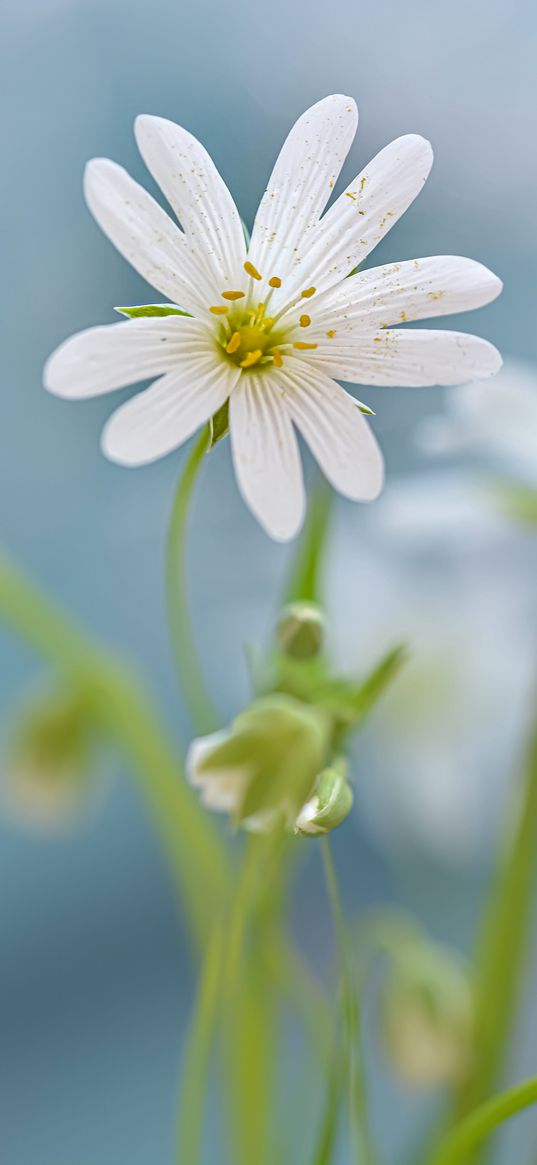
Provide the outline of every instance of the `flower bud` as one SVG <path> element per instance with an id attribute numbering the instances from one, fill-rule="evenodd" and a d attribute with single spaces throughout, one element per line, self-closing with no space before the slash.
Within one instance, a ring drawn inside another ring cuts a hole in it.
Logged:
<path id="1" fill-rule="evenodd" d="M 277 638 L 282 651 L 291 658 L 300 661 L 304 661 L 317 657 L 323 645 L 326 625 L 324 617 L 319 607 L 313 603 L 297 602 L 288 605 L 282 612 L 277 627 Z"/>
<path id="2" fill-rule="evenodd" d="M 346 766 L 343 764 L 326 769 L 319 775 L 313 795 L 303 806 L 296 820 L 295 830 L 303 835 L 314 836 L 325 834 L 340 825 L 347 817 L 352 807 L 353 793 L 347 778 Z"/>
<path id="3" fill-rule="evenodd" d="M 82 702 L 77 696 L 66 693 L 45 693 L 33 698 L 19 713 L 12 726 L 6 754 L 2 763 L 0 798 L 6 816 L 28 827 L 49 830 L 62 829 L 75 822 L 83 813 L 95 790 L 96 783 L 93 779 L 88 723 Z"/>
<path id="4" fill-rule="evenodd" d="M 292 828 L 300 808 L 310 795 L 324 761 L 328 738 L 328 730 L 324 716 L 316 709 L 288 695 L 274 694 L 256 700 L 236 718 L 231 728 L 194 741 L 190 747 L 186 762 L 187 776 L 193 785 L 201 789 L 201 801 L 209 808 L 230 813 L 235 822 L 252 831 L 265 832 L 280 824 Z"/>
<path id="5" fill-rule="evenodd" d="M 463 963 L 447 948 L 420 939 L 405 945 L 395 953 L 382 996 L 382 1027 L 388 1055 L 397 1074 L 405 1083 L 414 1088 L 428 1088 L 455 1084 L 463 1078 L 471 1065 L 474 1036 L 474 996 L 468 972 Z"/>

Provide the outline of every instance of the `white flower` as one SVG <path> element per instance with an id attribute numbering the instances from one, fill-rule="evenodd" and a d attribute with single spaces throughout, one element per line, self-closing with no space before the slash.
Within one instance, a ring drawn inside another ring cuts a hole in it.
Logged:
<path id="1" fill-rule="evenodd" d="M 187 777 L 191 784 L 200 790 L 202 805 L 216 811 L 229 813 L 236 823 L 253 832 L 267 832 L 281 822 L 292 828 L 305 803 L 316 792 L 328 745 L 328 730 L 324 715 L 293 697 L 280 693 L 274 693 L 257 699 L 237 716 L 230 728 L 193 740 L 188 751 L 185 764 Z"/>
<path id="2" fill-rule="evenodd" d="M 85 174 L 86 200 L 98 223 L 129 262 L 158 292 L 190 314 L 136 319 L 84 331 L 70 339 L 53 354 L 44 370 L 46 387 L 57 395 L 79 399 L 108 392 L 156 375 L 153 385 L 120 407 L 105 427 L 102 445 L 107 456 L 123 465 L 141 465 L 163 456 L 180 445 L 229 399 L 231 443 L 238 484 L 249 506 L 271 536 L 285 541 L 301 526 L 305 503 L 301 464 L 294 426 L 300 431 L 332 486 L 350 499 L 371 500 L 381 491 L 383 459 L 358 403 L 335 380 L 374 385 L 457 384 L 498 371 L 501 361 L 496 349 L 480 338 L 456 332 L 394 328 L 390 325 L 476 308 L 494 299 L 502 283 L 484 267 L 469 259 L 449 256 L 417 259 L 350 274 L 364 260 L 419 193 L 433 163 L 430 144 L 417 135 L 405 135 L 384 148 L 323 214 L 357 128 L 357 109 L 352 99 L 337 94 L 318 102 L 296 122 L 281 150 L 257 214 L 248 248 L 236 204 L 203 146 L 185 130 L 162 118 L 141 115 L 136 122 L 136 135 L 141 154 L 180 222 L 182 230 L 122 168 L 106 158 L 90 161 Z"/>
<path id="3" fill-rule="evenodd" d="M 449 474 L 428 472 L 391 482 L 373 515 L 362 514 L 359 532 L 337 531 L 331 558 L 339 566 L 329 574 L 329 609 L 336 656 L 342 669 L 355 672 L 359 660 L 365 671 L 393 642 L 407 642 L 411 658 L 372 714 L 360 739 L 360 764 L 367 769 L 368 779 L 355 784 L 359 811 L 387 852 L 459 866 L 485 862 L 509 813 L 533 714 L 537 615 L 534 579 L 537 562 L 537 539 L 523 527 L 497 513 L 483 483 L 452 470 Z"/>
<path id="4" fill-rule="evenodd" d="M 510 359 L 495 381 L 486 387 L 477 381 L 454 391 L 446 405 L 446 414 L 428 418 L 418 429 L 418 443 L 429 455 L 469 453 L 481 455 L 488 465 L 532 486 L 537 487 L 537 373 L 534 366 Z"/>

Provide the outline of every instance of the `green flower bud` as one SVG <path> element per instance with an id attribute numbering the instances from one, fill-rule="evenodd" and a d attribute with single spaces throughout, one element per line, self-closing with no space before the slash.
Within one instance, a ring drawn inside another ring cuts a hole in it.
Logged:
<path id="1" fill-rule="evenodd" d="M 318 710 L 288 695 L 274 694 L 256 700 L 234 720 L 231 728 L 194 741 L 190 747 L 186 763 L 187 775 L 192 784 L 200 789 L 202 802 L 209 808 L 230 813 L 234 821 L 253 831 L 266 832 L 279 824 L 292 828 L 299 811 L 313 789 L 324 760 L 328 741 L 328 727 L 324 717 Z"/>
<path id="2" fill-rule="evenodd" d="M 468 970 L 460 959 L 446 947 L 420 940 L 406 944 L 393 955 L 391 968 L 382 993 L 382 1026 L 387 1052 L 397 1074 L 408 1085 L 415 1088 L 428 1088 L 455 1084 L 463 1078 L 471 1065 L 475 1028 L 474 996 Z"/>
<path id="3" fill-rule="evenodd" d="M 326 625 L 324 617 L 319 607 L 313 603 L 297 602 L 288 605 L 282 612 L 277 627 L 277 636 L 280 647 L 284 653 L 295 660 L 304 661 L 314 658 L 318 655 L 323 645 Z"/>
<path id="4" fill-rule="evenodd" d="M 88 722 L 83 703 L 75 694 L 46 692 L 32 697 L 16 716 L 10 730 L 0 785 L 0 802 L 7 817 L 28 827 L 49 830 L 60 830 L 74 823 L 84 812 L 96 791 L 97 784 L 93 770 L 94 759 Z"/>
<path id="5" fill-rule="evenodd" d="M 319 775 L 313 795 L 303 806 L 296 820 L 295 830 L 303 835 L 318 836 L 333 830 L 345 820 L 351 810 L 353 801 L 353 791 L 347 779 L 346 765 L 342 764 L 325 770 Z"/>

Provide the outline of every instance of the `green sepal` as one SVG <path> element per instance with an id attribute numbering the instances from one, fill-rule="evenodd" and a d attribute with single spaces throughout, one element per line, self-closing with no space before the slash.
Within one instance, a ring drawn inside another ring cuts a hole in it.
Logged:
<path id="1" fill-rule="evenodd" d="M 229 433 L 229 397 L 212 417 L 210 421 L 210 442 L 209 449 L 211 449 Z"/>
<path id="2" fill-rule="evenodd" d="M 137 305 L 129 307 L 114 307 L 115 311 L 130 318 L 142 318 L 163 317 L 173 315 L 177 315 L 192 318 L 191 314 L 181 309 L 173 304 L 149 304 L 145 305 Z"/>
<path id="3" fill-rule="evenodd" d="M 370 407 L 366 405 L 361 402 L 359 404 L 357 401 L 357 407 L 361 413 L 367 416 L 374 416 L 377 414 Z"/>

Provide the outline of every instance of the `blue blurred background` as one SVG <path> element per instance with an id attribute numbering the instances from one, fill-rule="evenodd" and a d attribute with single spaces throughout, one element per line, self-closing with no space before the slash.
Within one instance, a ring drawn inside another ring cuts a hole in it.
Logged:
<path id="1" fill-rule="evenodd" d="M 535 307 L 537 155 L 534 148 L 537 10 L 529 0 L 453 0 L 449 3 L 343 0 L 271 0 L 271 4 L 124 0 L 24 0 L 3 7 L 0 47 L 2 175 L 2 269 L 0 425 L 0 542 L 88 628 L 142 662 L 179 741 L 190 731 L 172 671 L 163 607 L 163 554 L 170 504 L 183 452 L 145 469 L 128 472 L 105 462 L 99 451 L 99 431 L 112 406 L 110 398 L 72 405 L 47 395 L 41 388 L 41 367 L 51 349 L 70 333 L 93 323 L 113 321 L 113 304 L 146 302 L 154 296 L 99 232 L 82 202 L 83 163 L 95 154 L 113 157 L 154 190 L 135 149 L 131 126 L 137 112 L 151 112 L 177 120 L 205 142 L 250 224 L 280 142 L 300 111 L 329 92 L 349 92 L 360 107 L 360 128 L 343 176 L 348 180 L 382 145 L 403 132 L 418 132 L 432 139 L 437 159 L 425 191 L 375 254 L 374 262 L 432 254 L 469 254 L 493 268 L 506 282 L 501 301 L 453 325 L 480 332 L 509 355 L 537 361 Z M 128 775 L 118 772 L 105 805 L 76 833 L 58 840 L 0 830 L 0 1158 L 5 1165 L 103 1165 L 165 1163 L 171 1161 L 178 1050 L 191 988 L 191 965 L 161 856 Z M 223 719 L 238 710 L 248 691 L 243 644 L 267 637 L 289 552 L 265 538 L 238 497 L 225 441 L 211 457 L 195 502 L 191 547 L 193 611 L 200 647 Z M 487 868 L 487 846 L 437 861 L 434 845 L 390 847 L 365 806 L 341 832 L 338 854 L 350 905 L 393 899 L 416 911 L 436 936 L 467 945 Z M 340 642 L 351 626 L 356 669 L 374 647 L 365 624 L 382 621 L 373 513 L 338 501 L 330 590 Z M 441 407 L 439 390 L 386 390 L 362 394 L 378 412 L 373 424 L 385 451 L 390 481 L 420 466 L 413 438 L 416 422 Z M 480 638 L 486 640 L 505 603 L 506 548 L 484 550 L 472 540 L 460 551 L 462 596 L 474 598 Z M 300 931 L 309 950 L 323 949 L 328 924 L 320 905 L 320 877 L 313 855 L 301 885 Z M 35 662 L 9 637 L 0 632 L 0 702 L 4 715 L 35 669 Z M 416 1105 L 379 1075 L 374 1094 L 377 1119 L 388 1101 L 394 1122 L 383 1131 L 390 1162 Z M 530 984 L 512 1076 L 534 1069 L 537 1020 Z M 428 579 L 446 578 L 445 549 L 432 540 L 419 554 Z M 506 1162 L 531 1144 L 531 1121 L 522 1119 L 503 1144 Z M 509 562 L 518 582 L 534 577 L 535 560 L 527 547 Z M 479 730 L 494 754 L 503 726 L 485 716 Z M 503 646 L 494 657 L 498 687 L 502 687 Z M 485 619 L 479 599 L 493 578 Z M 385 567 L 396 570 L 397 547 Z"/>

